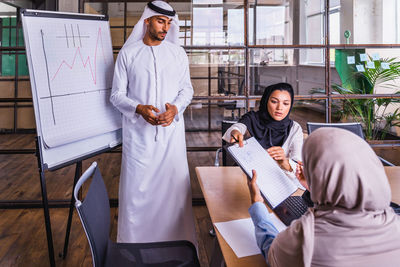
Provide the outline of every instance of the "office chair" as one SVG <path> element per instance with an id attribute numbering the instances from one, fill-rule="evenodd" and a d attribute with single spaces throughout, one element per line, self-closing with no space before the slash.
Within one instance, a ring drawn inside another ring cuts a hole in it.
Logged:
<path id="1" fill-rule="evenodd" d="M 87 237 L 92 254 L 93 266 L 157 266 L 200 266 L 198 261 L 196 249 L 192 243 L 188 241 L 176 241 L 145 243 L 117 243 L 113 242 L 109 239 L 110 223 L 110 211 L 109 200 L 106 188 L 96 162 L 94 162 L 79 179 L 74 189 L 75 205 Z M 86 196 L 83 201 L 78 199 L 78 193 L 83 183 L 93 176 L 93 178 Z"/>
<path id="2" fill-rule="evenodd" d="M 222 165 L 225 166 L 234 166 L 235 163 L 231 156 L 228 154 L 224 148 L 224 147 L 227 143 L 226 141 L 222 140 L 222 146 L 216 152 L 214 166 L 220 166 L 219 159 L 219 153 L 222 153 Z M 221 125 L 221 138 L 230 127 L 238 121 L 230 120 L 222 120 Z"/>
<path id="3" fill-rule="evenodd" d="M 365 140 L 365 137 L 363 132 L 361 123 L 354 122 L 352 123 L 323 123 L 307 122 L 307 130 L 308 134 L 321 127 L 335 127 L 344 129 L 348 130 L 357 135 Z M 388 166 L 395 166 L 395 165 L 379 156 L 378 157 L 381 161 L 383 165 Z"/>
<path id="4" fill-rule="evenodd" d="M 228 154 L 224 147 L 227 143 L 226 141 L 222 140 L 222 137 L 229 128 L 230 127 L 238 121 L 228 120 L 222 120 L 221 125 L 221 136 L 222 144 L 221 148 L 217 149 L 215 157 L 214 166 L 219 167 L 220 165 L 219 156 L 221 152 L 222 154 L 222 165 L 225 166 L 234 166 L 235 162 L 232 157 Z M 214 227 L 209 230 L 209 234 L 214 237 L 216 236 Z"/>

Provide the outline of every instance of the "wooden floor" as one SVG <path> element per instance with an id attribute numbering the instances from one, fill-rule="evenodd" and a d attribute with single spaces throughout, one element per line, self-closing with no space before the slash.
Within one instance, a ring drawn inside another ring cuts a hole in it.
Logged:
<path id="1" fill-rule="evenodd" d="M 0 266 L 49 266 L 46 236 L 42 209 L 0 209 Z M 23 155 L 19 154 L 7 155 L 2 154 L 0 158 L 0 201 L 41 200 L 40 185 L 36 158 L 33 154 Z M 74 214 L 70 239 L 69 252 L 65 260 L 58 257 L 58 253 L 62 251 L 63 247 L 68 209 L 64 208 L 53 208 L 50 212 L 57 266 L 91 266 L 91 259 L 90 250 L 84 233 L 76 213 Z M 121 155 L 120 153 L 105 153 L 83 162 L 84 171 L 93 161 L 98 161 L 110 198 L 117 198 Z M 52 172 L 46 172 L 46 181 L 49 200 L 70 200 L 75 167 L 71 166 Z M 213 246 L 213 238 L 207 233 L 212 226 L 206 206 L 195 206 L 194 209 L 197 236 L 199 243 L 199 255 L 202 266 L 208 266 Z M 203 196 L 193 169 L 197 166 L 212 166 L 214 162 L 215 152 L 188 152 L 188 158 L 192 187 L 193 197 L 197 198 Z M 21 135 L 3 134 L 0 138 L 0 149 L 34 149 L 34 134 Z M 208 133 L 209 132 L 187 132 L 186 137 L 187 146 L 221 146 L 221 133 L 216 131 Z M 323 121 L 321 114 L 297 111 L 292 118 L 301 124 L 304 130 L 306 121 Z M 207 120 L 197 121 L 197 125 L 190 117 L 186 117 L 186 126 L 207 128 Z M 117 209 L 112 207 L 112 222 L 111 237 L 114 241 L 116 236 Z M 217 127 L 223 114 L 218 114 L 218 118 L 213 120 L 212 127 Z"/>
<path id="2" fill-rule="evenodd" d="M 48 266 L 47 242 L 42 209 L 2 209 L 0 213 L 0 266 Z M 41 200 L 40 185 L 36 157 L 32 155 L 0 155 L 0 201 L 11 200 L 15 201 L 22 200 Z M 76 212 L 73 218 L 68 257 L 64 260 L 57 256 L 56 261 L 57 266 L 91 266 L 91 260 L 90 249 Z M 83 162 L 84 171 L 94 160 L 98 162 L 109 193 L 109 198 L 117 198 L 120 167 L 121 153 L 106 153 Z M 71 166 L 52 172 L 46 172 L 46 182 L 49 200 L 70 200 L 75 166 Z M 212 227 L 206 206 L 194 206 L 194 210 L 197 234 L 199 242 L 200 259 L 203 267 L 208 265 L 213 243 L 212 237 L 208 235 L 208 230 Z M 55 251 L 56 255 L 63 250 L 64 238 L 68 213 L 68 208 L 54 208 L 50 211 Z M 31 145 L 35 135 L 0 135 L 1 150 L 10 148 L 8 144 L 12 143 L 14 148 L 19 144 L 18 148 L 33 148 Z M 212 165 L 214 153 L 202 152 L 195 153 L 188 153 L 188 158 L 192 163 L 190 169 L 194 174 L 194 166 Z M 117 222 L 117 209 L 112 207 L 112 221 L 111 238 L 115 241 Z M 192 173 L 193 197 L 202 197 L 197 180 Z M 216 133 L 196 133 L 196 140 L 206 139 L 219 135 Z"/>

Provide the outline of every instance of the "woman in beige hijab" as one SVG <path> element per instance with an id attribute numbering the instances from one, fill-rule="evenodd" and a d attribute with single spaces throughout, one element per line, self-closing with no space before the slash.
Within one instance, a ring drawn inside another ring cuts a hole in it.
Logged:
<path id="1" fill-rule="evenodd" d="M 311 198 L 315 204 L 314 208 L 310 208 L 301 218 L 292 222 L 286 230 L 278 234 L 276 230 L 270 222 L 268 212 L 255 182 L 255 172 L 249 186 L 253 205 L 249 210 L 256 228 L 256 236 L 258 244 L 267 260 L 270 266 L 352 266 L 400 266 L 400 219 L 390 207 L 391 193 L 388 181 L 382 164 L 368 144 L 362 139 L 347 130 L 332 128 L 321 128 L 312 133 L 304 143 L 302 155 L 304 162 L 304 178 L 298 170 L 298 179 L 305 178 L 311 193 Z"/>

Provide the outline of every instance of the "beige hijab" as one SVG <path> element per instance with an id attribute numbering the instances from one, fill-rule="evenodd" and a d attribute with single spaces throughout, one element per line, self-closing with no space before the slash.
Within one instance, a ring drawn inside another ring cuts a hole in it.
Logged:
<path id="1" fill-rule="evenodd" d="M 290 225 L 286 230 L 278 235 L 273 242 L 268 254 L 268 259 L 271 266 L 352 266 L 400 266 L 400 219 L 389 206 L 391 198 L 390 187 L 382 164 L 368 144 L 362 139 L 347 130 L 331 128 L 321 128 L 311 134 L 304 143 L 303 150 L 304 170 L 315 207 Z"/>

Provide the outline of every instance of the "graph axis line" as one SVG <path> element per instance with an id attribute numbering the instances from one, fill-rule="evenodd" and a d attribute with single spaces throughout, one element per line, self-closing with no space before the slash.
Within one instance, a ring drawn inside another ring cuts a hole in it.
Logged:
<path id="1" fill-rule="evenodd" d="M 39 31 L 41 32 L 42 44 L 43 51 L 44 55 L 46 68 L 47 78 L 48 86 L 49 90 L 50 100 L 52 112 L 52 114 L 54 125 L 56 125 L 56 123 L 54 111 L 54 106 L 51 89 L 50 84 L 50 80 L 48 66 L 47 58 L 44 41 L 44 34 L 42 29 Z"/>
<path id="2" fill-rule="evenodd" d="M 64 23 L 65 35 L 66 40 L 67 44 L 67 48 L 69 48 L 68 36 L 66 26 Z"/>
<path id="3" fill-rule="evenodd" d="M 99 92 L 104 91 L 108 91 L 112 89 L 113 88 L 104 88 L 106 89 L 101 89 L 91 90 L 79 92 L 73 93 L 61 94 L 49 96 L 44 97 L 40 97 L 40 99 L 46 99 L 60 97 L 70 96 L 75 95 L 91 93 Z"/>

